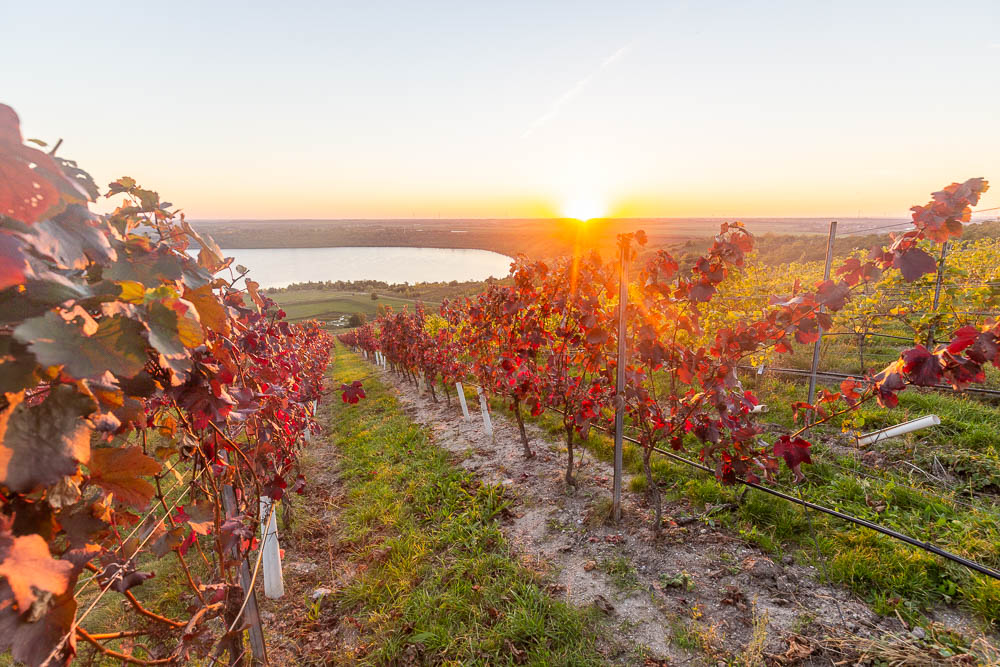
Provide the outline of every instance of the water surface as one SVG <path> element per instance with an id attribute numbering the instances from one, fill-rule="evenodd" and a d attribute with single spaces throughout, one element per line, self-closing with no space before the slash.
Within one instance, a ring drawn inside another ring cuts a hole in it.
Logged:
<path id="1" fill-rule="evenodd" d="M 508 275 L 511 261 L 509 257 L 486 250 L 407 247 L 325 247 L 315 248 L 223 249 L 224 256 L 235 258 L 234 265 L 240 264 L 252 270 L 249 276 L 265 287 L 282 287 L 295 282 L 350 280 L 379 280 L 389 283 L 447 282 L 455 281 L 483 280 L 489 277 L 501 278 Z"/>

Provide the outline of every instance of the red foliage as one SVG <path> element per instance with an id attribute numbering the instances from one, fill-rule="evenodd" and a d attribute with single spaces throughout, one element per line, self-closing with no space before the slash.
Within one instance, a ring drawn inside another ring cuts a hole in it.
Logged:
<path id="1" fill-rule="evenodd" d="M 174 643 L 166 652 L 210 654 L 214 642 L 228 639 L 210 619 L 236 612 L 212 601 L 209 589 L 241 600 L 235 569 L 245 555 L 257 526 L 258 498 L 282 489 L 307 431 L 318 429 L 309 404 L 320 397 L 333 340 L 314 323 L 289 324 L 251 280 L 238 290 L 236 277 L 219 275 L 232 263 L 210 239 L 200 236 L 152 192 L 123 177 L 110 185 L 108 194 L 123 194 L 126 202 L 109 216 L 95 216 L 87 205 L 98 193 L 90 177 L 72 163 L 22 145 L 17 117 L 8 106 L 0 105 L 0 475 L 0 648 L 13 650 L 13 658 L 37 665 L 51 656 L 53 664 L 71 660 L 76 644 L 76 595 L 88 590 L 76 580 L 85 566 L 97 572 L 92 585 L 122 594 L 154 575 L 135 570 L 138 552 L 183 559 L 192 547 L 213 564 L 205 581 L 190 580 L 191 621 L 177 622 L 147 612 L 159 647 Z M 176 513 L 169 504 L 182 491 L 190 497 Z M 201 247 L 196 260 L 186 252 L 191 242 Z M 235 503 L 223 502 L 226 488 L 231 488 Z M 350 386 L 351 397 L 364 396 L 359 386 Z"/>

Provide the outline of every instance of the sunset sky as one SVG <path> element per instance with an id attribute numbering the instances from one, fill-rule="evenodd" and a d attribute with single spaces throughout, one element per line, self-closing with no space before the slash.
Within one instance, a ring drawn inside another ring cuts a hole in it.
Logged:
<path id="1" fill-rule="evenodd" d="M 102 183 L 128 173 L 198 218 L 534 217 L 576 212 L 630 216 L 898 216 L 948 182 L 981 175 L 997 183 L 979 207 L 1000 206 L 1000 85 L 1000 2 L 537 2 L 159 2 L 155 3 L 63 2 L 11 2 L 4 5 L 0 100 L 19 111 L 26 136 L 65 140 L 60 154 L 77 160 Z"/>

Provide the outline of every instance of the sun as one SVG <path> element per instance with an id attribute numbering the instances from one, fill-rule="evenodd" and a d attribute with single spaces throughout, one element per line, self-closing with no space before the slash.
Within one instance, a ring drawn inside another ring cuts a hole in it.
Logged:
<path id="1" fill-rule="evenodd" d="M 606 216 L 607 208 L 606 202 L 599 197 L 590 193 L 578 193 L 567 197 L 563 202 L 561 208 L 563 217 L 585 221 Z"/>

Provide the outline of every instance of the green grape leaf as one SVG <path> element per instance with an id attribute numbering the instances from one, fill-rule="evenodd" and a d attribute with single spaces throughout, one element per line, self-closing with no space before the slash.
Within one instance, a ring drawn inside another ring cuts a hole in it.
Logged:
<path id="1" fill-rule="evenodd" d="M 94 225 L 96 218 L 84 206 L 72 205 L 58 215 L 34 226 L 33 245 L 39 252 L 52 258 L 64 266 L 77 269 L 87 268 L 89 259 L 99 264 L 108 264 L 116 259 L 116 252 L 112 249 L 107 236 Z"/>
<path id="2" fill-rule="evenodd" d="M 53 388 L 43 402 L 30 407 L 23 402 L 23 393 L 5 395 L 9 404 L 0 414 L 0 484 L 16 492 L 27 492 L 40 485 L 53 485 L 64 476 L 74 474 L 78 463 L 88 462 L 90 455 L 90 426 L 85 420 L 98 406 L 91 397 L 79 393 L 70 385 L 61 384 Z"/>
<path id="3" fill-rule="evenodd" d="M 108 371 L 118 376 L 133 377 L 141 371 L 146 361 L 146 342 L 142 334 L 144 329 L 139 322 L 119 316 L 102 319 L 94 329 L 79 317 L 68 321 L 55 312 L 50 311 L 43 316 L 26 320 L 14 330 L 14 338 L 26 344 L 43 366 L 64 365 L 67 373 L 79 379 L 98 376 Z"/>

